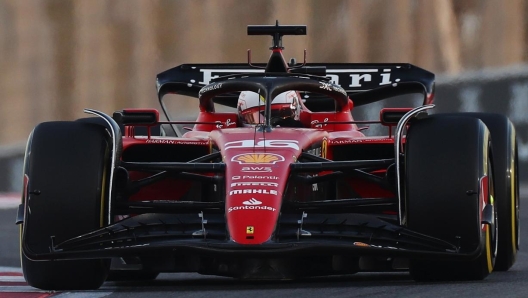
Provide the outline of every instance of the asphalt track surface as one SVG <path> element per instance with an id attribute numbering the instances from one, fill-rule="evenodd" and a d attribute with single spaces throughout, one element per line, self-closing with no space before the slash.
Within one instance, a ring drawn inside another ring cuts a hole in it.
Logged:
<path id="1" fill-rule="evenodd" d="M 2 209 L 0 204 L 0 298 L 61 297 L 93 298 L 100 297 L 249 297 L 253 298 L 264 297 L 301 297 L 305 298 L 326 297 L 477 297 L 528 297 L 528 245 L 525 240 L 528 239 L 528 208 L 521 209 L 521 247 L 516 264 L 507 272 L 495 272 L 483 281 L 469 282 L 415 283 L 407 272 L 389 273 L 361 273 L 353 275 L 305 279 L 301 280 L 264 282 L 244 281 L 228 278 L 185 273 L 173 274 L 162 274 L 154 281 L 141 283 L 137 282 L 106 282 L 99 290 L 74 292 L 44 292 L 27 286 L 20 272 L 18 256 L 18 230 L 14 224 L 16 209 L 12 208 Z M 524 202 L 528 195 L 528 188 L 521 188 L 521 207 L 527 207 Z"/>

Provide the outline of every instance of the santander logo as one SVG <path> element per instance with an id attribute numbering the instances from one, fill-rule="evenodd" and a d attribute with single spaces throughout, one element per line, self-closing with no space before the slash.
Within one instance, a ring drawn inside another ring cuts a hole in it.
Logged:
<path id="1" fill-rule="evenodd" d="M 262 202 L 257 200 L 254 198 L 251 199 L 243 202 L 242 204 L 247 205 L 258 205 L 262 204 Z"/>
<path id="2" fill-rule="evenodd" d="M 245 206 L 239 206 L 229 207 L 228 209 L 228 213 L 230 213 L 234 211 L 245 210 L 255 210 L 276 211 L 276 208 L 264 205 L 262 205 L 262 202 L 255 199 L 256 198 L 252 198 L 241 203 Z"/>

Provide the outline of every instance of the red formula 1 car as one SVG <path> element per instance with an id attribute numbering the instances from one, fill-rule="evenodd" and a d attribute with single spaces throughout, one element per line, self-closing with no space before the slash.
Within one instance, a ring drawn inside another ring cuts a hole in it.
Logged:
<path id="1" fill-rule="evenodd" d="M 516 134 L 512 123 L 502 115 L 483 113 L 426 114 L 433 106 L 434 74 L 409 64 L 306 64 L 286 63 L 282 54 L 282 36 L 306 34 L 306 26 L 248 26 L 248 35 L 272 35 L 271 55 L 267 64 L 184 64 L 157 75 L 158 95 L 168 121 L 161 121 L 156 109 L 125 109 L 110 116 L 92 109 L 85 112 L 98 116 L 74 121 L 40 123 L 30 135 L 25 156 L 24 191 L 16 222 L 21 225 L 21 258 L 24 275 L 30 285 L 42 289 L 96 289 L 107 279 L 153 279 L 161 272 L 189 272 L 254 279 L 281 279 L 371 271 L 408 269 L 415 280 L 479 280 L 494 270 L 508 270 L 516 260 L 519 232 L 519 201 Z M 378 118 L 367 121 L 354 121 L 352 108 L 408 93 L 422 94 L 424 104 L 416 108 L 384 108 Z M 200 113 L 195 121 L 175 121 L 168 110 L 167 93 L 195 97 Z M 385 126 L 385 136 L 366 136 L 365 124 Z M 215 106 L 230 106 L 231 112 L 215 112 Z"/>

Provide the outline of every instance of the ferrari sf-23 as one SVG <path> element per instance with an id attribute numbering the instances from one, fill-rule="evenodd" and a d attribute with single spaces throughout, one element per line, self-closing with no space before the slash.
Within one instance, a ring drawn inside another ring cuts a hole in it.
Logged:
<path id="1" fill-rule="evenodd" d="M 184 64 L 157 74 L 157 92 L 164 114 L 161 119 L 157 109 L 124 109 L 109 115 L 89 108 L 84 111 L 93 116 L 76 120 L 39 123 L 29 136 L 24 163 L 24 187 L 16 222 L 20 226 L 21 260 L 24 277 L 31 286 L 45 290 L 96 289 L 106 280 L 153 280 L 160 272 L 192 272 L 245 279 L 286 279 L 376 271 L 408 270 L 416 281 L 455 280 L 481 280 L 494 271 L 507 271 L 515 262 L 519 246 L 519 198 L 516 133 L 513 124 L 503 115 L 488 113 L 433 113 L 434 74 L 410 64 L 305 63 L 284 60 L 282 38 L 287 35 L 306 35 L 306 26 L 277 25 L 248 26 L 248 35 L 272 35 L 271 55 L 267 63 L 249 63 L 225 64 Z M 352 109 L 383 100 L 397 100 L 408 93 L 420 98 L 418 108 L 384 107 L 375 119 L 355 120 Z M 175 120 L 168 94 L 193 99 L 199 109 L 197 118 Z M 381 127 L 384 135 L 368 135 L 370 127 Z"/>

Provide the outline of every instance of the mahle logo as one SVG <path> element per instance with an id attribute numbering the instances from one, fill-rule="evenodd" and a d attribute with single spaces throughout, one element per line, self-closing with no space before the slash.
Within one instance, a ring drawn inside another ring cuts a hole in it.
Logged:
<path id="1" fill-rule="evenodd" d="M 278 162 L 281 162 L 285 160 L 283 156 L 277 154 L 267 153 L 254 153 L 250 154 L 241 154 L 234 156 L 230 161 L 237 162 L 240 164 L 274 164 Z"/>

